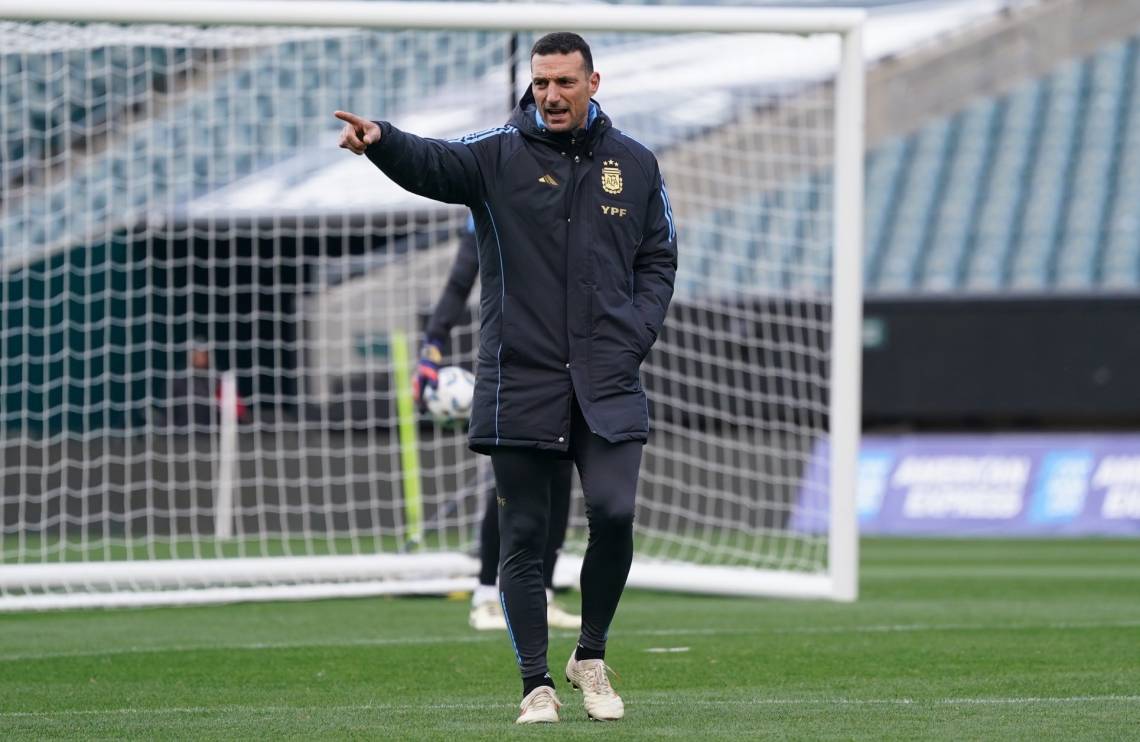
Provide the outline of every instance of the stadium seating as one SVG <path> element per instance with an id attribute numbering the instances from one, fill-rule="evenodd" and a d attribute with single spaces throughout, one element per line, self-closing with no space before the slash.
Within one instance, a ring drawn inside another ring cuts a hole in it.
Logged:
<path id="1" fill-rule="evenodd" d="M 85 231 L 162 202 L 175 211 L 191 199 L 270 166 L 327 137 L 332 126 L 328 113 L 340 107 L 389 115 L 414 102 L 393 100 L 392 91 L 402 86 L 382 82 L 413 77 L 413 87 L 423 96 L 484 74 L 490 66 L 504 63 L 505 45 L 485 45 L 484 34 L 368 34 L 338 31 L 260 30 L 237 46 L 229 37 L 203 35 L 201 54 L 175 53 L 164 47 L 131 46 L 113 34 L 101 36 L 94 26 L 68 52 L 48 51 L 23 51 L 0 54 L 0 76 L 16 73 L 22 65 L 40 66 L 45 83 L 30 91 L 1 85 L 0 148 L 9 182 L 27 195 L 16 203 L 0 204 L 0 257 L 80 242 Z M 321 84 L 322 77 L 347 74 L 359 78 L 354 100 L 331 100 L 333 86 Z M 70 148 L 87 154 L 63 177 L 44 166 Z M 142 131 L 131 136 L 132 151 L 113 135 L 128 120 Z M 308 127 L 289 126 L 267 131 L 261 122 L 278 120 L 311 122 Z M 249 107 L 231 111 L 235 91 L 248 92 Z M 305 115 L 275 116 L 284 107 L 300 107 Z M 193 142 L 194 160 L 187 163 L 187 144 Z M 489 57 L 468 52 L 490 46 Z M 289 59 L 294 68 L 284 72 L 280 60 Z M 125 181 L 133 185 L 135 192 L 120 190 Z M 28 130 L 47 134 L 27 137 Z"/>
<path id="2" fill-rule="evenodd" d="M 502 50 L 457 66 L 458 37 L 449 34 L 380 36 L 345 32 L 267 32 L 262 46 L 226 47 L 215 38 L 194 53 L 110 43 L 81 45 L 70 52 L 0 54 L 0 69 L 11 71 L 22 65 L 44 66 L 43 83 L 33 90 L 3 89 L 0 143 L 8 180 L 28 195 L 21 203 L 0 205 L 0 255 L 77 242 L 84 230 L 159 202 L 174 207 L 271 165 L 327 136 L 322 114 L 340 106 L 387 113 L 414 103 L 389 99 L 384 85 L 366 84 L 367 68 L 330 63 L 348 57 L 368 58 L 388 76 L 416 78 L 415 88 L 428 96 L 503 63 Z M 1130 290 L 1140 287 L 1140 106 L 1136 102 L 1140 38 L 1107 46 L 1093 56 L 1064 63 L 1051 74 L 876 146 L 866 157 L 866 288 L 869 293 Z M 812 285 L 791 285 L 789 265 L 821 260 L 831 236 L 808 216 L 811 203 L 827 197 L 828 173 L 805 175 L 779 192 L 753 193 L 745 202 L 687 216 L 679 295 L 694 289 L 684 274 L 713 275 L 717 293 L 750 294 L 812 290 Z M 622 121 L 627 131 L 655 133 L 648 145 L 662 149 L 698 132 L 661 125 L 639 127 L 637 113 Z M 91 147 L 65 178 L 47 174 L 44 157 L 68 147 Z M 357 75 L 359 95 L 351 101 L 326 100 L 323 76 Z M 280 118 L 315 122 L 263 132 L 256 125 L 288 106 L 301 108 L 307 116 Z M 143 130 L 129 152 L 114 138 L 114 128 L 130 115 Z M 249 108 L 228 111 L 234 90 L 248 91 Z M 143 193 L 117 189 L 124 181 L 146 189 Z M 155 177 L 126 179 L 115 176 L 142 171 Z M 188 142 L 193 142 L 194 161 L 185 163 Z M 42 137 L 25 137 L 29 123 Z M 274 62 L 292 60 L 291 70 Z"/>
<path id="3" fill-rule="evenodd" d="M 1135 104 L 1140 55 L 1140 38 L 1107 46 L 1092 57 L 1066 62 L 1047 78 L 1027 82 L 1002 97 L 982 100 L 950 117 L 932 121 L 916 132 L 884 142 L 869 152 L 866 159 L 865 276 L 868 293 L 1134 290 L 1140 286 L 1140 107 Z M 779 256 L 787 229 L 802 229 L 806 220 L 796 216 L 796 193 L 820 193 L 799 183 L 689 224 L 682 270 L 716 271 L 722 291 L 741 294 L 796 290 L 783 280 L 782 261 L 809 257 Z M 751 224 L 741 225 L 734 211 L 754 214 Z M 677 289 L 683 294 L 691 284 L 682 282 Z M 826 174 L 817 174 L 818 183 L 826 183 Z"/>
<path id="4" fill-rule="evenodd" d="M 983 100 L 947 120 L 935 121 L 904 139 L 886 143 L 868 156 L 867 199 L 867 289 L 872 292 L 925 291 L 1038 291 L 1137 288 L 1140 269 L 1140 243 L 1135 223 L 1139 187 L 1133 143 L 1140 143 L 1140 112 L 1133 104 L 1139 40 L 1110 45 L 1090 58 L 1068 62 L 1044 79 L 1028 82 L 999 99 Z"/>

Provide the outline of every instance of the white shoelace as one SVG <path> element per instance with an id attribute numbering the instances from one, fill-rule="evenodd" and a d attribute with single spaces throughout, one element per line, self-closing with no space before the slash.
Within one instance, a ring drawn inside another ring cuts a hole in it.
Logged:
<path id="1" fill-rule="evenodd" d="M 545 692 L 536 693 L 531 699 L 529 707 L 533 709 L 544 709 L 552 707 L 557 709 L 559 705 L 554 694 L 553 690 Z"/>
<path id="2" fill-rule="evenodd" d="M 618 675 L 615 670 L 603 662 L 599 662 L 590 669 L 587 674 L 592 675 L 591 692 L 601 695 L 612 696 L 616 694 L 609 680 L 608 674 Z"/>

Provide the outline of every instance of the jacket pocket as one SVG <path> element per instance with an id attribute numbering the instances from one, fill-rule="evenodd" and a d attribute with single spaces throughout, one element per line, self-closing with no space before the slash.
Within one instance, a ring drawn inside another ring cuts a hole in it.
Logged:
<path id="1" fill-rule="evenodd" d="M 519 330 L 516 324 L 516 318 L 512 306 L 513 302 L 510 296 L 506 295 L 502 300 L 499 327 L 499 334 L 498 345 L 496 349 L 496 360 L 500 365 L 514 358 L 516 345 L 518 341 L 517 337 Z"/>
<path id="2" fill-rule="evenodd" d="M 631 305 L 627 305 L 622 313 L 604 314 L 594 318 L 589 357 L 590 380 L 594 399 L 640 391 L 640 366 L 644 356 L 646 331 L 634 317 Z"/>
<path id="3" fill-rule="evenodd" d="M 632 317 L 631 326 L 631 331 L 637 339 L 639 362 L 644 361 L 656 340 L 656 335 L 644 322 L 631 306 L 631 313 Z"/>

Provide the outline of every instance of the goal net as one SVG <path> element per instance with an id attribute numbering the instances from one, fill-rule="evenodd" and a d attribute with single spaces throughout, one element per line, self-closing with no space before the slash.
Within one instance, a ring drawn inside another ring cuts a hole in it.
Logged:
<path id="1" fill-rule="evenodd" d="M 340 19 L 348 3 L 169 3 L 130 2 L 73 4 L 69 22 L 52 21 L 35 4 L 4 2 L 0 12 L 0 610 L 453 591 L 473 587 L 479 522 L 493 481 L 487 459 L 468 452 L 463 431 L 439 429 L 414 409 L 407 389 L 424 323 L 443 286 L 468 214 L 403 192 L 368 162 L 337 148 L 337 108 L 385 120 L 421 135 L 446 138 L 501 125 L 528 80 L 528 50 L 542 29 L 565 24 L 588 39 L 603 81 L 596 99 L 618 127 L 656 152 L 669 187 L 680 247 L 676 291 L 665 329 L 642 370 L 653 419 L 639 489 L 632 585 L 711 592 L 855 598 L 854 464 L 858 425 L 862 143 L 860 14 L 712 8 L 486 6 L 364 2 Z M 447 348 L 445 363 L 474 368 L 478 287 Z M 572 580 L 586 540 L 579 492 L 559 576 Z"/>

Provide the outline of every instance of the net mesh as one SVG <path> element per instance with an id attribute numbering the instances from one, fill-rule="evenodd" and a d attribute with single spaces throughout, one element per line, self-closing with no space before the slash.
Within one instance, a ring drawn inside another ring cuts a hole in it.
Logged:
<path id="1" fill-rule="evenodd" d="M 425 135 L 447 137 L 501 124 L 508 114 L 512 41 L 507 33 L 0 23 L 0 457 L 0 559 L 6 565 L 432 552 L 473 553 L 491 476 L 487 460 L 467 451 L 463 433 L 418 423 L 417 472 L 401 440 L 396 382 L 446 278 L 467 213 L 404 193 L 363 159 L 336 149 L 336 108 L 359 112 Z M 822 573 L 826 567 L 826 473 L 818 453 L 828 433 L 835 38 L 770 35 L 611 35 L 589 37 L 603 81 L 597 100 L 620 128 L 656 151 L 669 186 L 679 234 L 680 264 L 669 321 L 643 369 L 655 426 L 644 459 L 637 517 L 637 558 Z M 217 390 L 223 377 L 237 381 L 237 443 L 224 447 Z M 446 362 L 473 368 L 477 316 L 454 329 Z M 585 539 L 581 497 L 576 495 L 568 551 L 580 553 Z M 231 488 L 233 508 L 219 527 L 218 492 Z M 535 37 L 521 33 L 519 79 L 526 81 L 525 51 Z M 29 582 L 0 589 L 10 595 L 49 589 Z M 423 525 L 409 504 L 419 490 Z"/>

